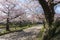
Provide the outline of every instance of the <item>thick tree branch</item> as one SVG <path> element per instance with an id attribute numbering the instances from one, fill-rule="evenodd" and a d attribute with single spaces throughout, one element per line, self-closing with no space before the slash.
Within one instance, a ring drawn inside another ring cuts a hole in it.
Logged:
<path id="1" fill-rule="evenodd" d="M 60 3 L 60 1 L 56 3 L 54 3 L 54 6 Z"/>

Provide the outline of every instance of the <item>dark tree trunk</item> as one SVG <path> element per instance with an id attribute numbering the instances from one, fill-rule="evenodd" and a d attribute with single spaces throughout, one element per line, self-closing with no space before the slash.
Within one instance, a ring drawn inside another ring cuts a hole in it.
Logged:
<path id="1" fill-rule="evenodd" d="M 10 31 L 9 26 L 9 18 L 7 18 L 6 29 L 6 31 Z"/>
<path id="2" fill-rule="evenodd" d="M 41 5 L 44 11 L 45 16 L 46 20 L 46 21 L 48 25 L 46 28 L 45 26 L 46 30 L 43 35 L 43 40 L 50 40 L 54 34 L 53 32 L 54 32 L 52 28 L 53 23 L 54 19 L 54 13 L 55 15 L 54 8 L 54 3 L 53 5 L 52 0 L 50 0 L 47 2 L 44 0 L 39 0 L 39 2 Z"/>

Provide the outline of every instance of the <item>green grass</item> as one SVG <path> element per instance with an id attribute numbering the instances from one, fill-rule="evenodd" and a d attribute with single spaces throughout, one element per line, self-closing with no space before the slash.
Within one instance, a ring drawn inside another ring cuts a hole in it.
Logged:
<path id="1" fill-rule="evenodd" d="M 9 33 L 21 30 L 28 28 L 33 26 L 34 25 L 29 25 L 21 27 L 16 26 L 14 27 L 15 26 L 10 26 L 10 31 L 6 31 L 5 26 L 3 25 L 0 26 L 1 29 L 4 28 L 0 33 L 0 35 L 8 34 Z"/>
<path id="2" fill-rule="evenodd" d="M 42 28 L 39 33 L 37 37 L 38 40 L 42 40 L 42 36 L 44 31 L 44 28 Z"/>

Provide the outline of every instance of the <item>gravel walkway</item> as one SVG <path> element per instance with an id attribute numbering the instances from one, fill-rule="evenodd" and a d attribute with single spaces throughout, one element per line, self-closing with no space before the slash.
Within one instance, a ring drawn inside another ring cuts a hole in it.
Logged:
<path id="1" fill-rule="evenodd" d="M 2 36 L 0 36 L 0 40 L 37 40 L 35 39 L 38 34 L 40 31 L 40 29 L 43 27 L 40 25 L 36 25 L 38 26 L 34 26 L 30 28 L 24 29 L 23 31 L 19 32 L 10 33 Z"/>

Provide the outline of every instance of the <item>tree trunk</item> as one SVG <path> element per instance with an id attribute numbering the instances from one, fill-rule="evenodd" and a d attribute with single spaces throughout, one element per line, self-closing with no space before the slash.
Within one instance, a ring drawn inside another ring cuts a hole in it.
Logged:
<path id="1" fill-rule="evenodd" d="M 47 2 L 44 0 L 39 0 L 39 2 L 41 5 L 44 11 L 46 20 L 48 26 L 44 27 L 46 28 L 46 31 L 44 31 L 43 38 L 43 40 L 50 40 L 52 37 L 54 33 L 53 34 L 52 24 L 53 26 L 54 16 L 55 12 L 54 11 L 54 5 L 52 4 L 52 0 L 49 0 L 49 2 Z"/>
<path id="2" fill-rule="evenodd" d="M 7 18 L 6 29 L 6 31 L 10 31 L 9 26 L 9 18 Z"/>

